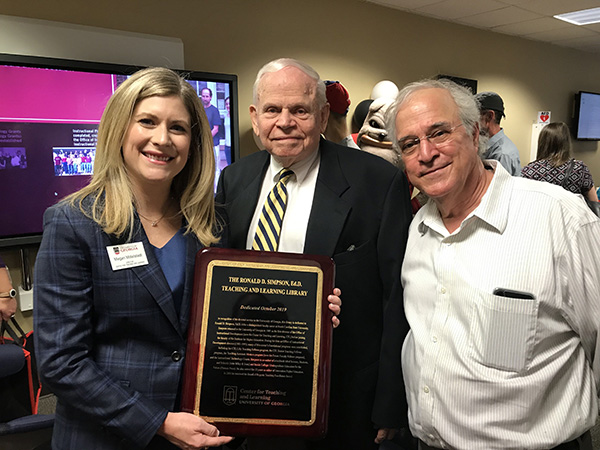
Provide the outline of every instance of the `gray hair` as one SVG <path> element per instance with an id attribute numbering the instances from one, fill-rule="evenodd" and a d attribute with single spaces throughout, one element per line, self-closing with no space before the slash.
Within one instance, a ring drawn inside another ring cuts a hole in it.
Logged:
<path id="1" fill-rule="evenodd" d="M 276 72 L 287 67 L 295 67 L 311 78 L 315 80 L 316 84 L 316 97 L 317 105 L 320 110 L 327 102 L 325 83 L 320 78 L 319 74 L 309 65 L 301 61 L 290 58 L 279 58 L 264 65 L 258 72 L 253 88 L 253 100 L 254 104 L 258 104 L 258 90 L 262 77 L 266 74 Z"/>
<path id="2" fill-rule="evenodd" d="M 459 117 L 467 132 L 472 136 L 480 119 L 479 105 L 474 95 L 467 88 L 447 79 L 424 79 L 407 85 L 402 88 L 392 106 L 391 111 L 393 119 L 390 126 L 394 142 L 396 141 L 396 118 L 398 111 L 403 104 L 409 99 L 411 95 L 420 90 L 437 88 L 445 90 L 450 94 L 458 108 Z M 487 140 L 480 136 L 478 150 L 480 155 L 485 151 Z"/>

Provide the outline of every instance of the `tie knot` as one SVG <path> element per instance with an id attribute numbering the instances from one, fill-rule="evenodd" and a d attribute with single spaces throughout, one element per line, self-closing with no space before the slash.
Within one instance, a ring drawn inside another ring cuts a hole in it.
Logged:
<path id="1" fill-rule="evenodd" d="M 279 173 L 279 182 L 286 184 L 290 177 L 294 175 L 294 172 L 291 170 L 283 168 Z"/>

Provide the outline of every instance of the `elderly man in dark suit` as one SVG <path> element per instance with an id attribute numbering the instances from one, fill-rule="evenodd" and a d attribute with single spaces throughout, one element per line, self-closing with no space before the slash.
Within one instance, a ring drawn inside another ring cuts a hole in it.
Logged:
<path id="1" fill-rule="evenodd" d="M 254 87 L 254 103 L 250 108 L 253 128 L 267 151 L 255 153 L 226 168 L 219 179 L 217 203 L 223 205 L 227 214 L 228 246 L 242 249 L 262 249 L 331 256 L 336 262 L 336 286 L 341 288 L 344 305 L 341 325 L 334 334 L 329 431 L 324 442 L 272 444 L 271 447 L 292 448 L 365 449 L 375 448 L 376 426 L 403 425 L 387 423 L 388 417 L 397 417 L 396 411 L 406 412 L 405 404 L 387 402 L 392 392 L 401 395 L 404 391 L 399 365 L 384 367 L 380 364 L 380 352 L 386 352 L 388 347 L 380 345 L 384 310 L 402 308 L 402 294 L 399 278 L 411 214 L 407 182 L 403 173 L 381 158 L 327 141 L 320 137 L 326 126 L 329 113 L 324 84 L 310 66 L 292 59 L 280 59 L 267 64 L 259 71 Z M 265 202 L 278 212 L 265 222 L 263 215 Z M 276 203 L 284 197 L 283 206 L 272 204 L 271 192 L 274 187 L 280 194 Z M 406 323 L 397 323 L 398 340 L 407 333 Z M 269 442 L 261 442 L 261 448 L 267 448 Z M 382 358 L 391 362 L 398 358 Z"/>

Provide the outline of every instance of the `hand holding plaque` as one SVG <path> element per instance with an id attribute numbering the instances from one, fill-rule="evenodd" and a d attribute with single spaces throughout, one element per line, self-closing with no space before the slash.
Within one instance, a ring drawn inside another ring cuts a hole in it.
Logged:
<path id="1" fill-rule="evenodd" d="M 182 408 L 216 424 L 223 433 L 231 435 L 268 435 L 318 437 L 325 434 L 327 425 L 331 347 L 331 313 L 328 308 L 327 296 L 333 290 L 334 266 L 329 257 L 266 252 L 231 250 L 211 248 L 202 250 L 197 256 L 182 399 Z"/>

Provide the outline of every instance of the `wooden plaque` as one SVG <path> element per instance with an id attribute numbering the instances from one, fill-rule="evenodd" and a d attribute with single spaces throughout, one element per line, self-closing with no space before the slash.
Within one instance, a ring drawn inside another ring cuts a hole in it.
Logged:
<path id="1" fill-rule="evenodd" d="M 209 248 L 199 251 L 196 257 L 194 287 L 191 310 L 181 404 L 184 411 L 191 412 L 216 425 L 222 434 L 237 436 L 296 436 L 306 438 L 317 438 L 326 434 L 329 397 L 332 323 L 327 298 L 334 288 L 334 263 L 330 257 L 298 254 Z"/>

